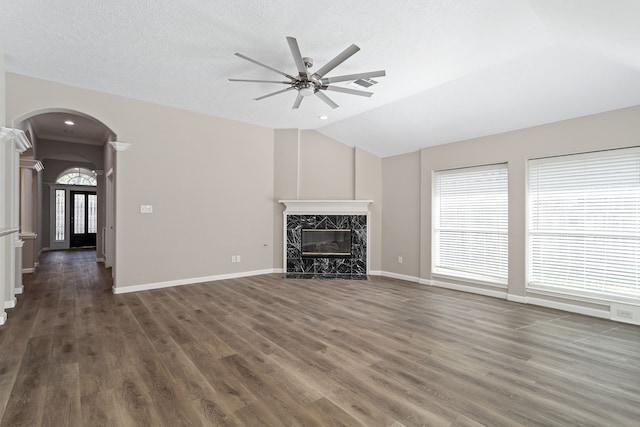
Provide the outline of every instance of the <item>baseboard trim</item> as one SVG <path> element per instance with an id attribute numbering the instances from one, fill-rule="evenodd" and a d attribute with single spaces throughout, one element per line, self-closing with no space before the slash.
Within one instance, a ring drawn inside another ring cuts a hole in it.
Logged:
<path id="1" fill-rule="evenodd" d="M 609 319 L 611 318 L 610 310 L 604 310 L 591 308 L 578 305 L 537 298 L 509 294 L 506 292 L 488 289 L 430 280 L 401 275 L 388 272 L 381 272 L 383 276 L 414 282 L 418 282 L 419 284 L 439 287 L 459 291 L 503 299 L 514 302 L 524 304 L 529 304 L 544 307 L 551 308 L 573 313 L 586 315 L 599 318 Z M 612 320 L 617 321 L 617 319 L 611 319 Z"/>
<path id="2" fill-rule="evenodd" d="M 510 301 L 524 304 L 528 304 L 529 297 L 528 299 L 528 297 L 510 294 L 507 295 L 507 300 Z"/>
<path id="3" fill-rule="evenodd" d="M 35 268 L 23 268 L 22 271 L 23 274 L 28 274 L 33 273 L 35 272 Z"/>
<path id="4" fill-rule="evenodd" d="M 99 263 L 103 263 L 105 262 L 105 258 L 99 257 L 101 258 L 96 258 L 96 262 Z"/>
<path id="5" fill-rule="evenodd" d="M 573 304 L 554 301 L 537 298 L 527 298 L 527 304 L 531 304 L 539 306 L 561 310 L 605 319 L 610 319 L 611 315 L 610 310 L 602 310 L 580 306 Z"/>
<path id="6" fill-rule="evenodd" d="M 259 270 L 210 276 L 192 278 L 161 282 L 138 285 L 114 287 L 112 290 L 114 294 L 120 294 L 172 287 L 215 281 L 239 278 L 276 273 L 281 273 L 283 269 L 267 269 L 263 270 Z"/>
<path id="7" fill-rule="evenodd" d="M 459 291 L 487 296 L 497 298 L 503 299 L 507 299 L 508 292 L 489 289 L 470 286 L 457 284 L 431 280 L 431 281 L 426 280 L 424 284 L 426 284 L 437 287 Z"/>
<path id="8" fill-rule="evenodd" d="M 0 326 L 4 325 L 6 323 L 7 317 L 6 313 L 2 312 L 0 314 Z"/>
<path id="9" fill-rule="evenodd" d="M 395 273 L 392 272 L 380 271 L 377 275 L 390 278 L 401 280 L 403 280 L 415 283 L 420 283 L 420 278 L 412 276 Z M 372 271 L 371 274 L 375 274 Z"/>
<path id="10" fill-rule="evenodd" d="M 11 309 L 16 307 L 17 303 L 17 299 L 15 297 L 11 300 L 7 301 L 5 301 L 4 306 L 5 309 Z"/>
<path id="11" fill-rule="evenodd" d="M 20 287 L 16 288 L 15 287 L 14 294 L 18 295 L 23 293 L 24 291 L 24 286 L 20 286 Z"/>

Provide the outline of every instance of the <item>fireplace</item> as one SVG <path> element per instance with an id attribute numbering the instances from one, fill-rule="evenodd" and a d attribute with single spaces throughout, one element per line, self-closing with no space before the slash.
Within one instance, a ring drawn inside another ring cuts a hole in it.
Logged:
<path id="1" fill-rule="evenodd" d="M 322 258 L 351 258 L 351 229 L 301 229 L 301 253 L 302 257 Z"/>
<path id="2" fill-rule="evenodd" d="M 282 200 L 286 207 L 284 214 L 284 254 L 284 264 L 285 278 L 356 279 L 366 280 L 368 272 L 369 244 L 368 226 L 369 222 L 369 200 L 334 200 L 324 201 Z"/>

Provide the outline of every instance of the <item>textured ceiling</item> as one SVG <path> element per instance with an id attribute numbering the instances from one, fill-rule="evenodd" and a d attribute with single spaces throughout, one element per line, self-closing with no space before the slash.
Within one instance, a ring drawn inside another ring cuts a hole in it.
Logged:
<path id="1" fill-rule="evenodd" d="M 348 145 L 355 145 L 383 157 L 430 146 L 640 104 L 640 0 L 385 0 L 325 1 L 318 5 L 280 0 L 244 0 L 226 1 L 182 0 L 83 2 L 70 1 L 0 0 L 0 52 L 4 52 L 8 71 L 274 128 L 315 129 Z M 303 55 L 313 57 L 317 69 L 353 42 L 362 49 L 328 76 L 384 69 L 388 72 L 372 89 L 374 96 L 367 98 L 332 92 L 328 94 L 340 107 L 333 110 L 316 98 L 305 99 L 300 109 L 291 110 L 296 93 L 289 92 L 256 102 L 251 99 L 282 88 L 278 85 L 229 82 L 228 78 L 279 80 L 279 75 L 234 56 L 236 51 L 292 74 L 296 68 L 284 37 L 296 37 Z M 330 119 L 321 122 L 318 117 L 326 114 Z"/>

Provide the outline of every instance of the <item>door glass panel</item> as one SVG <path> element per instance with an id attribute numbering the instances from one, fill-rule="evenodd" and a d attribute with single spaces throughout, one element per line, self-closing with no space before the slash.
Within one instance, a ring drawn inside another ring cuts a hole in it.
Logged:
<path id="1" fill-rule="evenodd" d="M 85 234 L 85 194 L 75 194 L 74 197 L 74 233 L 77 234 Z"/>
<path id="2" fill-rule="evenodd" d="M 87 233 L 97 233 L 97 195 L 93 194 L 88 194 L 88 216 L 87 218 L 88 222 L 88 226 Z"/>
<path id="3" fill-rule="evenodd" d="M 56 190 L 55 193 L 55 241 L 65 241 L 65 190 Z"/>

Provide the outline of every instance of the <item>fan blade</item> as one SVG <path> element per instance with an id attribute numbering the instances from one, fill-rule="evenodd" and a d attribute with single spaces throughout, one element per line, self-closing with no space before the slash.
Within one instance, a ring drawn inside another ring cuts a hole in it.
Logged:
<path id="1" fill-rule="evenodd" d="M 257 80 L 239 79 L 228 79 L 229 81 L 240 82 L 246 82 L 265 83 L 272 83 L 287 84 L 291 84 L 291 82 L 281 81 L 261 80 Z"/>
<path id="2" fill-rule="evenodd" d="M 370 97 L 374 94 L 371 92 L 356 90 L 348 88 L 333 86 L 323 86 L 322 89 L 330 91 L 338 92 L 361 96 Z"/>
<path id="3" fill-rule="evenodd" d="M 294 102 L 292 109 L 298 109 L 301 103 L 304 98 L 305 97 L 299 94 L 298 94 L 296 99 Z"/>
<path id="4" fill-rule="evenodd" d="M 348 75 L 338 76 L 320 79 L 323 85 L 327 85 L 332 83 L 348 81 L 354 81 L 360 79 L 364 79 L 376 77 L 381 77 L 386 75 L 385 70 L 381 70 L 377 71 L 360 73 Z"/>
<path id="5" fill-rule="evenodd" d="M 315 95 L 323 101 L 333 109 L 337 108 L 339 106 L 334 102 L 327 96 L 322 92 L 321 91 L 317 91 L 316 90 Z"/>
<path id="6" fill-rule="evenodd" d="M 299 72 L 299 75 L 302 77 L 308 78 L 307 70 L 303 59 L 296 39 L 292 37 L 286 37 L 288 43 L 296 66 Z"/>
<path id="7" fill-rule="evenodd" d="M 258 61 L 248 57 L 240 53 L 235 53 L 235 55 L 250 62 L 268 69 L 282 75 L 292 80 L 296 80 L 293 77 L 281 71 L 262 63 Z"/>
<path id="8" fill-rule="evenodd" d="M 360 50 L 360 48 L 354 44 L 353 44 L 342 52 L 318 70 L 314 73 L 314 77 L 319 79 L 345 61 Z"/>
<path id="9" fill-rule="evenodd" d="M 274 92 L 270 93 L 254 99 L 255 100 L 259 100 L 276 95 L 294 89 L 294 87 L 290 87 Z"/>

